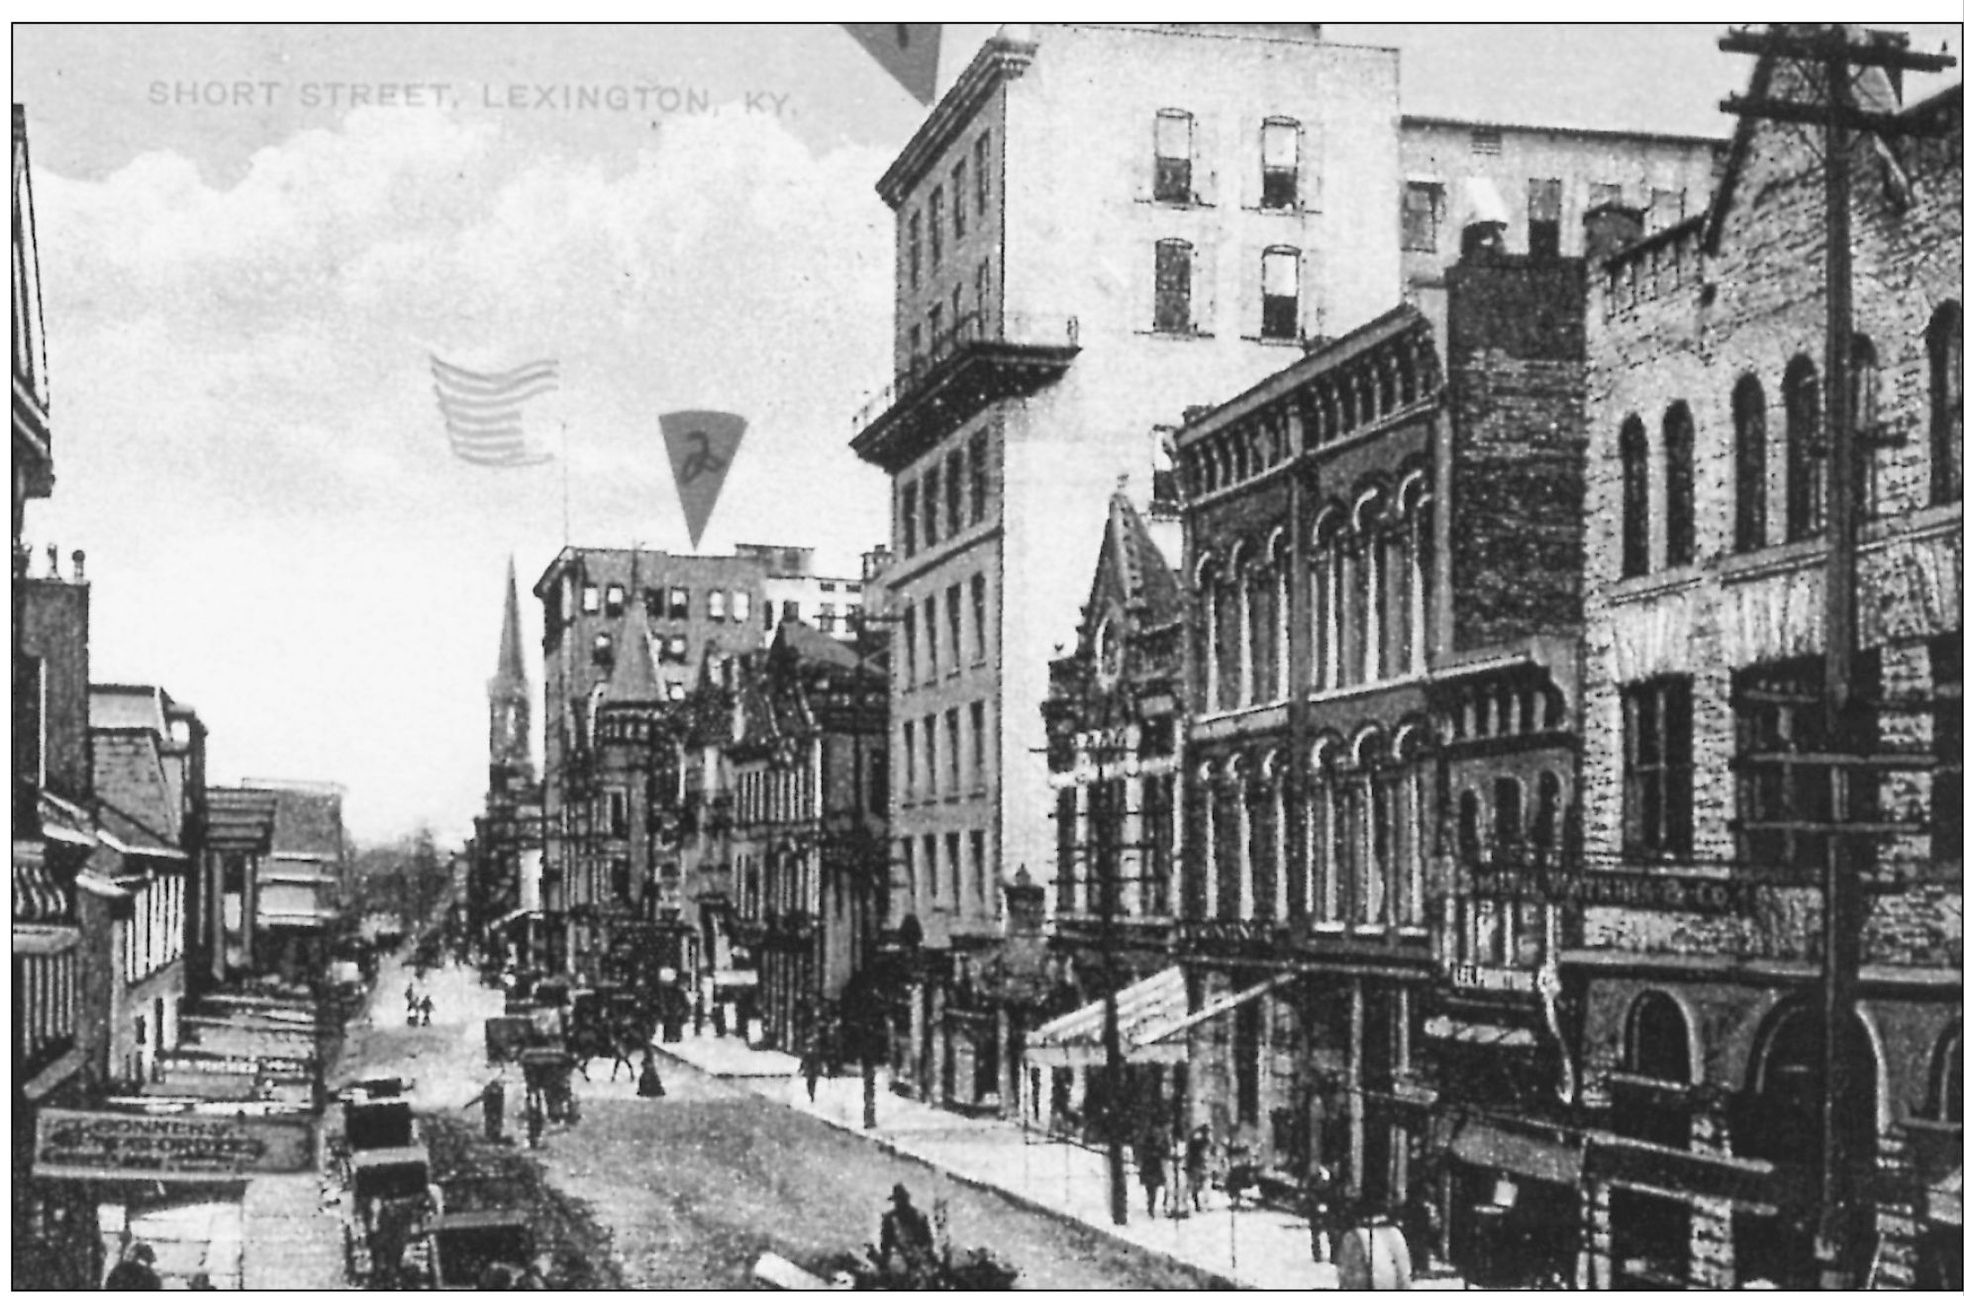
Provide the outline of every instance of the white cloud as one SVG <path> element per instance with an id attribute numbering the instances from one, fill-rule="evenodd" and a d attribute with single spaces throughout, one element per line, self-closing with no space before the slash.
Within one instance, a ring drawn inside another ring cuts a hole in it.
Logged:
<path id="1" fill-rule="evenodd" d="M 236 186 L 216 189 L 181 155 L 147 153 L 97 183 L 35 176 L 60 478 L 55 499 L 29 518 L 35 532 L 92 551 L 97 677 L 154 680 L 198 706 L 211 726 L 215 773 L 333 777 L 351 786 L 350 821 L 358 832 L 387 833 L 423 817 L 458 831 L 483 795 L 484 680 L 494 661 L 504 555 L 516 550 L 525 583 L 560 545 L 559 471 L 485 472 L 450 459 L 431 396 L 426 351 L 485 366 L 551 355 L 561 359 L 565 388 L 533 412 L 570 421 L 576 542 L 685 545 L 655 418 L 664 409 L 723 404 L 754 424 L 708 539 L 814 543 L 835 564 L 884 535 L 884 484 L 846 450 L 852 411 L 888 356 L 890 218 L 871 190 L 886 155 L 857 147 L 815 156 L 773 118 L 732 113 L 675 118 L 629 157 L 519 147 L 496 123 L 431 112 L 356 110 L 335 130 L 305 130 L 257 153 Z"/>

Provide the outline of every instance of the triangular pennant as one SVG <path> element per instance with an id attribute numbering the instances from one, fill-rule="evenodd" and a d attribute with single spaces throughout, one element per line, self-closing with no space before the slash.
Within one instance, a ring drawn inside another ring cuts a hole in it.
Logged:
<path id="1" fill-rule="evenodd" d="M 934 23 L 842 23 L 843 27 L 912 95 L 923 104 L 931 106 L 935 99 L 942 25 Z"/>
<path id="2" fill-rule="evenodd" d="M 721 491 L 725 477 L 747 427 L 746 420 L 736 414 L 697 410 L 661 414 L 659 418 L 692 547 L 697 547 Z"/>

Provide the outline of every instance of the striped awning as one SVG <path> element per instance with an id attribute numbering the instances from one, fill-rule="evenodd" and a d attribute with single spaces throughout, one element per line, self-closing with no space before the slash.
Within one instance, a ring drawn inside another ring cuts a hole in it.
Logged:
<path id="1" fill-rule="evenodd" d="M 74 901 L 71 891 L 62 884 L 48 864 L 40 843 L 15 842 L 12 861 L 13 907 L 12 916 L 15 924 L 63 924 L 74 921 Z"/>
<path id="2" fill-rule="evenodd" d="M 1184 1042 L 1162 1040 L 1161 1032 L 1185 1016 L 1186 990 L 1183 972 L 1177 966 L 1118 990 L 1116 1003 L 1121 1054 L 1127 1061 L 1175 1063 L 1186 1059 Z M 1101 998 L 1036 1028 L 1026 1039 L 1025 1058 L 1030 1065 L 1049 1067 L 1101 1065 L 1105 1057 L 1104 1032 L 1105 1000 Z"/>

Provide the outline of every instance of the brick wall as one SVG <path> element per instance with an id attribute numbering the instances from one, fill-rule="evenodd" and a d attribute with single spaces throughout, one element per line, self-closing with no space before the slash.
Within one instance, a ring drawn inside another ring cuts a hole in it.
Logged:
<path id="1" fill-rule="evenodd" d="M 1462 652 L 1579 625 L 1581 612 L 1585 359 L 1584 333 L 1585 269 L 1580 260 L 1499 259 L 1462 262 L 1447 274 L 1452 304 L 1447 342 L 1453 439 L 1450 529 L 1452 647 Z"/>
<path id="2" fill-rule="evenodd" d="M 36 578 L 25 582 L 20 634 L 22 652 L 42 659 L 44 787 L 71 800 L 86 800 L 92 790 L 88 691 L 89 657 L 90 587 L 84 583 Z"/>

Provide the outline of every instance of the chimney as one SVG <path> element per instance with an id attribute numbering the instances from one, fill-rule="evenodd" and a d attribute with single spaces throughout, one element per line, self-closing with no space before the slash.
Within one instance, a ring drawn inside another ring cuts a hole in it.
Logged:
<path id="1" fill-rule="evenodd" d="M 86 555 L 84 550 L 78 549 L 71 553 L 72 579 L 77 583 L 86 583 L 85 571 Z"/>
<path id="2" fill-rule="evenodd" d="M 1585 246 L 1587 259 L 1592 262 L 1617 253 L 1640 239 L 1643 232 L 1643 214 L 1635 207 L 1618 202 L 1606 202 L 1590 209 L 1584 214 Z"/>
<path id="3" fill-rule="evenodd" d="M 54 580 L 60 580 L 58 545 L 49 542 L 46 546 L 47 568 L 47 579 Z"/>

